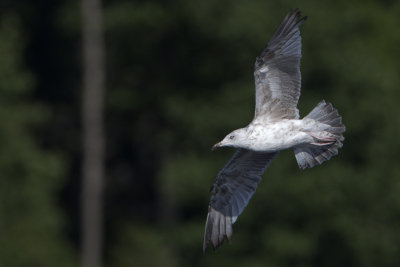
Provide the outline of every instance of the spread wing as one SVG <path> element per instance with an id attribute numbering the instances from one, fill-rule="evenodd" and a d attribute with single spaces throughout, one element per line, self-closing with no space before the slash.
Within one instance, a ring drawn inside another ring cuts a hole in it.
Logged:
<path id="1" fill-rule="evenodd" d="M 300 96 L 301 78 L 300 68 L 301 48 L 301 39 L 299 26 L 305 21 L 306 17 L 301 18 L 300 12 L 297 8 L 296 10 L 287 14 L 285 18 L 272 37 L 267 46 L 262 52 L 261 55 L 256 58 L 254 76 L 255 76 L 256 98 L 255 116 L 254 120 L 261 122 L 287 118 L 288 119 L 299 118 L 297 107 L 298 100 Z"/>
<path id="2" fill-rule="evenodd" d="M 232 225 L 244 209 L 252 196 L 256 190 L 258 184 L 261 180 L 261 175 L 279 152 L 268 153 L 262 152 L 256 152 L 245 149 L 238 149 L 231 159 L 217 175 L 216 180 L 211 188 L 211 196 L 205 228 L 203 250 L 204 252 L 210 241 L 214 249 L 220 246 L 227 236 L 228 241 L 231 241 L 232 235 Z"/>

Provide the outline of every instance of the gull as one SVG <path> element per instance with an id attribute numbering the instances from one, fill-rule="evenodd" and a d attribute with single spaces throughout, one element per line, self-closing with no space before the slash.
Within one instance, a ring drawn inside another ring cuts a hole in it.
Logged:
<path id="1" fill-rule="evenodd" d="M 247 205 L 261 180 L 261 176 L 272 161 L 281 150 L 293 148 L 296 160 L 300 169 L 310 168 L 323 163 L 338 153 L 338 148 L 342 147 L 343 135 L 345 127 L 337 110 L 329 103 L 322 101 L 304 118 L 300 119 L 299 112 L 297 106 L 300 95 L 301 79 L 300 69 L 301 47 L 301 39 L 299 27 L 303 24 L 307 17 L 301 18 L 301 12 L 297 9 L 288 13 L 274 34 L 266 47 L 256 59 L 254 68 L 255 86 L 255 116 L 247 127 L 235 130 L 229 134 L 220 142 L 214 145 L 213 149 L 221 147 L 233 147 L 238 149 L 233 156 L 218 174 L 214 183 L 211 188 L 211 196 L 205 228 L 203 247 L 203 253 L 210 242 L 214 250 L 222 245 L 226 238 L 231 243 L 232 237 L 232 226 Z"/>

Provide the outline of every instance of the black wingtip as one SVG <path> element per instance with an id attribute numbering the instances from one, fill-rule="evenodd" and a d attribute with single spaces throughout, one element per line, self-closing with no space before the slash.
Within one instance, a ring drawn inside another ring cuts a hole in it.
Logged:
<path id="1" fill-rule="evenodd" d="M 296 23 L 297 24 L 301 22 L 302 23 L 309 17 L 307 16 L 301 17 L 301 12 L 299 8 L 295 8 L 293 11 L 289 11 L 287 14 L 285 19 L 283 20 L 286 21 L 293 18 L 295 19 Z"/>
<path id="2" fill-rule="evenodd" d="M 232 217 L 228 215 L 224 215 L 224 214 L 209 206 L 209 211 L 207 217 L 205 228 L 204 238 L 203 245 L 203 252 L 204 254 L 209 244 L 210 244 L 215 252 L 225 241 L 227 239 L 229 243 L 231 243 L 232 237 Z"/>
<path id="3" fill-rule="evenodd" d="M 288 16 L 290 17 L 294 16 L 296 18 L 297 22 L 296 24 L 301 24 L 305 21 L 307 20 L 308 16 L 305 16 L 301 18 L 301 12 L 299 8 L 296 8 L 293 12 L 289 12 L 290 15 Z"/>
<path id="4" fill-rule="evenodd" d="M 283 20 L 272 36 L 266 48 L 262 52 L 256 59 L 255 66 L 254 65 L 255 71 L 262 67 L 265 63 L 267 61 L 274 57 L 277 50 L 282 47 L 284 41 L 288 41 L 299 28 L 306 20 L 307 16 L 301 18 L 301 12 L 297 7 L 295 10 L 288 12 Z"/>

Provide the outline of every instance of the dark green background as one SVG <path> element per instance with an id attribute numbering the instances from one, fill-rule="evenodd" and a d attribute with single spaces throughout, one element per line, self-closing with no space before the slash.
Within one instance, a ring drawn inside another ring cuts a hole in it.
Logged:
<path id="1" fill-rule="evenodd" d="M 354 0 L 318 1 L 201 0 L 138 1 L 106 0 L 104 4 L 107 61 L 106 124 L 106 145 L 105 240 L 104 258 L 106 266 L 372 266 L 400 266 L 400 119 L 400 1 Z M 77 266 L 79 262 L 80 235 L 81 125 L 81 23 L 79 1 L 26 1 L 3 0 L 0 4 L 0 266 Z M 301 115 L 305 115 L 322 99 L 331 102 L 339 111 L 347 128 L 344 145 L 338 156 L 320 166 L 304 171 L 299 170 L 292 151 L 282 152 L 266 172 L 256 193 L 234 227 L 233 243 L 213 252 L 202 255 L 202 238 L 210 187 L 216 174 L 233 153 L 233 148 L 210 152 L 210 147 L 232 130 L 244 126 L 252 119 L 254 107 L 253 63 L 287 12 L 296 7 L 309 17 L 301 28 L 303 40 Z"/>

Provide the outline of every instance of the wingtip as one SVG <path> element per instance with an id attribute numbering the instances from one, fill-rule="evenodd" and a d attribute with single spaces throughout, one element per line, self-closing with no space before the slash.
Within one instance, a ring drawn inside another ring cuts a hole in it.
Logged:
<path id="1" fill-rule="evenodd" d="M 302 17 L 301 12 L 298 8 L 296 8 L 294 14 L 294 15 L 296 18 L 297 24 L 296 22 L 297 26 L 299 26 L 305 22 L 307 20 L 308 16 L 306 16 Z"/>
<path id="2" fill-rule="evenodd" d="M 211 239 L 209 240 L 204 240 L 203 247 L 203 254 L 205 254 L 209 244 L 211 244 L 211 246 L 214 252 L 216 252 L 219 247 L 223 244 L 223 240 L 221 243 L 214 243 Z"/>
<path id="3" fill-rule="evenodd" d="M 301 18 L 301 12 L 299 8 L 295 8 L 293 11 L 288 13 L 289 15 L 290 13 L 289 17 L 295 16 L 294 17 L 296 18 L 297 22 L 298 23 L 302 23 L 307 20 L 308 16 L 305 16 Z"/>
<path id="4" fill-rule="evenodd" d="M 203 245 L 203 253 L 205 253 L 209 244 L 213 247 L 214 253 L 225 241 L 226 238 L 230 244 L 232 240 L 232 221 L 231 216 L 225 215 L 211 207 L 209 207 L 209 211 L 207 217 L 205 228 L 205 231 Z"/>

